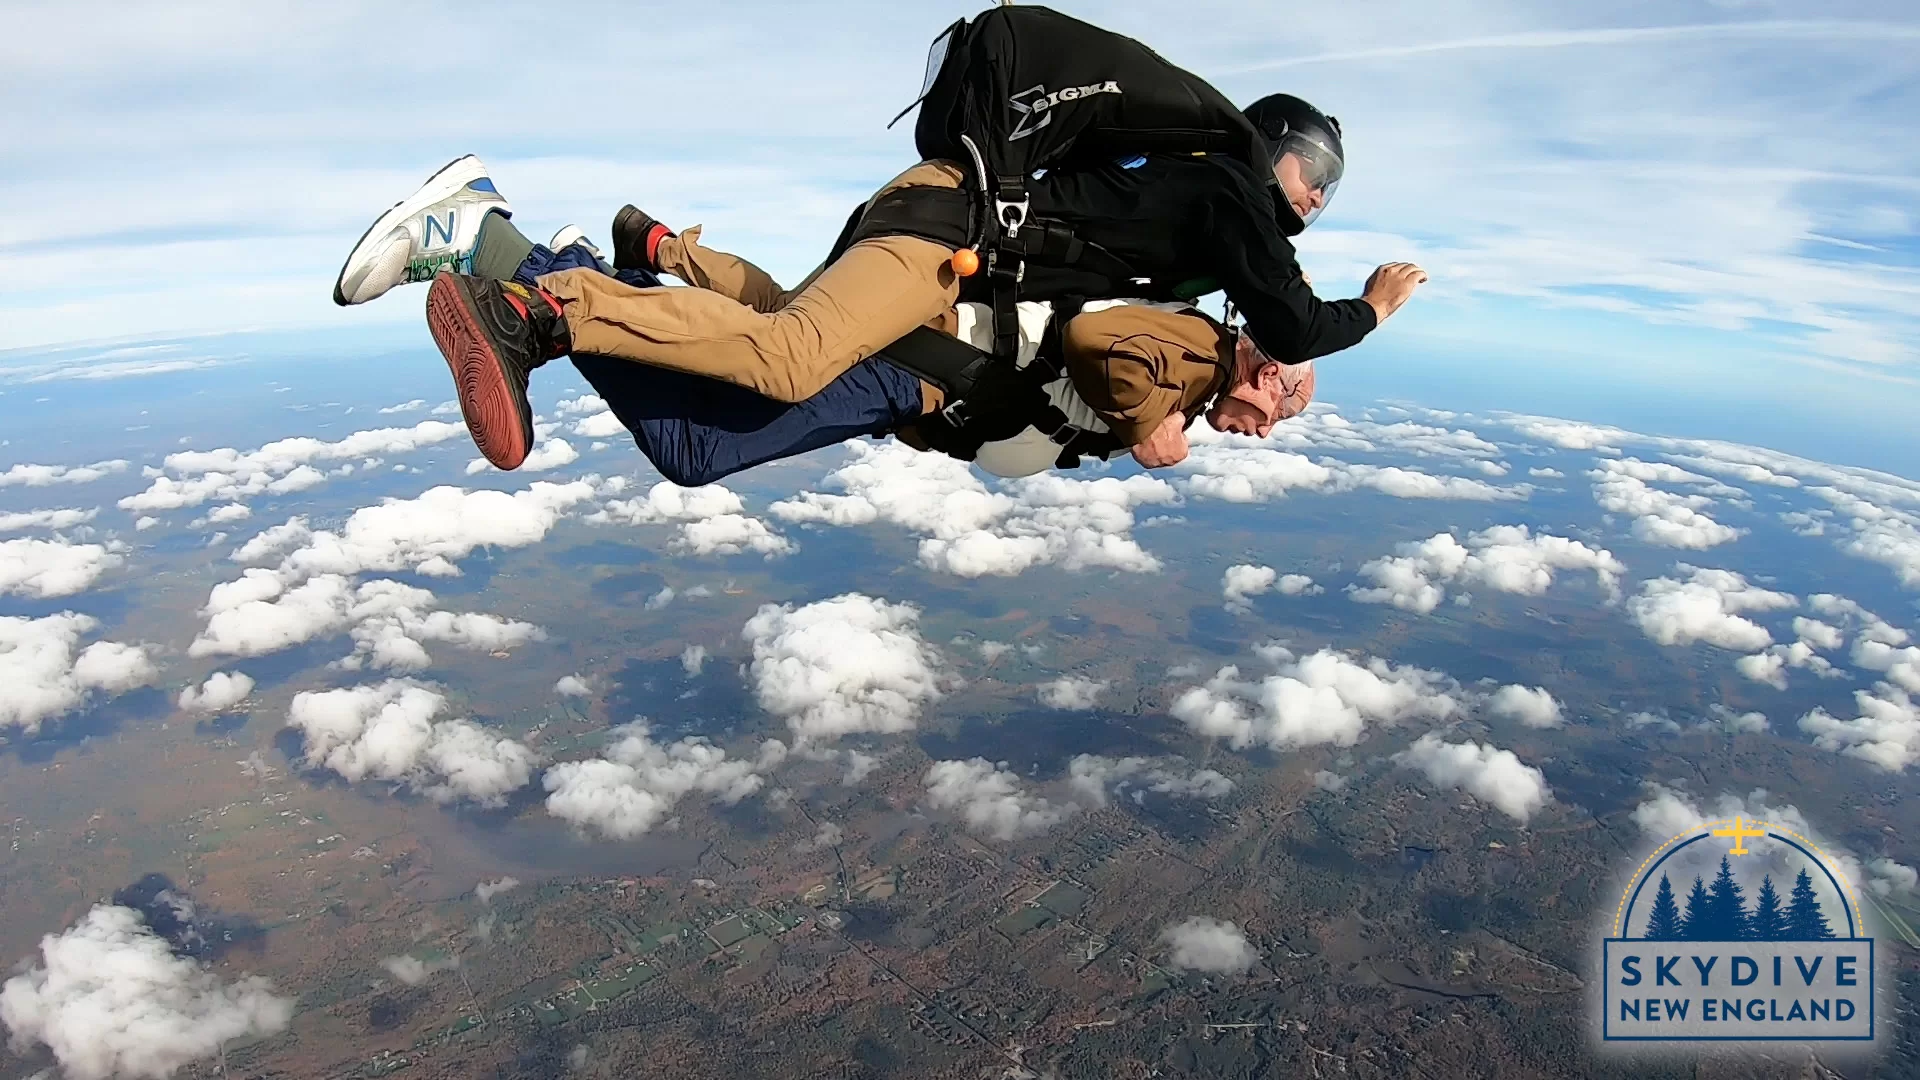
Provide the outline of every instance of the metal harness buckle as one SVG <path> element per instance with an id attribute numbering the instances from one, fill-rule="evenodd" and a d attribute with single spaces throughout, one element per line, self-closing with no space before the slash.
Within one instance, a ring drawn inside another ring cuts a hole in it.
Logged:
<path id="1" fill-rule="evenodd" d="M 995 212 L 1008 237 L 1016 236 L 1029 217 L 1030 198 L 1023 197 L 1016 202 L 995 197 Z"/>

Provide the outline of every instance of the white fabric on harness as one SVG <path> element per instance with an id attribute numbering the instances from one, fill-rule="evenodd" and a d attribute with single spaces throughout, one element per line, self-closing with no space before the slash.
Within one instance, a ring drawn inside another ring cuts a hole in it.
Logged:
<path id="1" fill-rule="evenodd" d="M 1036 428 L 1030 427 L 1012 438 L 983 444 L 974 462 L 987 473 L 1003 477 L 1027 476 L 1052 469 L 1059 456 L 1062 447 Z M 1047 384 L 1044 388 L 1053 404 L 1062 411 L 1072 426 L 1095 433 L 1111 430 L 1075 391 L 1069 378 L 1062 377 Z M 1021 339 L 1016 364 L 1023 368 L 1033 360 L 1052 312 L 1051 303 L 1027 301 L 1016 305 Z M 992 310 L 986 303 L 957 304 L 957 337 L 985 351 L 993 348 Z M 1081 310 L 1086 314 L 1121 306 L 1144 305 L 1171 311 L 1192 311 L 1192 305 L 1129 299 L 1088 301 Z M 1106 456 L 1118 456 L 1124 449 Z"/>

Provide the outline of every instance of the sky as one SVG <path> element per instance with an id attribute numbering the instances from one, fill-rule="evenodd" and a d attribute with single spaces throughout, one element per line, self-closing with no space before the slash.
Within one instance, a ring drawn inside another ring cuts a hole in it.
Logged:
<path id="1" fill-rule="evenodd" d="M 1333 206 L 1301 243 L 1303 262 L 1326 296 L 1356 295 L 1373 265 L 1412 258 L 1433 282 L 1374 339 L 1321 373 L 1322 393 L 1406 397 L 1448 407 L 1550 411 L 1689 434 L 1748 438 L 1913 471 L 1901 454 L 1920 381 L 1920 16 L 1904 3 L 1677 2 L 1253 5 L 1230 1 L 1063 3 L 1058 8 L 1141 39 L 1242 102 L 1284 89 L 1322 104 L 1346 126 L 1349 172 Z M 612 211 L 627 200 L 795 280 L 815 264 L 853 204 L 914 160 L 909 122 L 884 127 L 918 88 L 928 42 L 948 21 L 983 9 L 979 2 L 646 4 L 100 3 L 15 3 L 0 58 L 0 382 L 134 375 L 230 357 L 254 331 L 337 337 L 341 348 L 426 346 L 417 289 L 343 312 L 328 297 L 338 265 L 368 222 L 452 157 L 478 152 L 536 240 L 571 221 L 603 240 Z M 46 48 L 86 25 L 86 48 Z"/>

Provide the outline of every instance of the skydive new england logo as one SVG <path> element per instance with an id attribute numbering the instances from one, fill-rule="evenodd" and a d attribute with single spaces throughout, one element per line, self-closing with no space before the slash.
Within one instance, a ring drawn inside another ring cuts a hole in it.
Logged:
<path id="1" fill-rule="evenodd" d="M 1737 818 L 1703 824 L 1662 844 L 1642 864 L 1625 888 L 1602 949 L 1601 1034 L 1605 1042 L 1654 1043 L 1794 1041 L 1860 1043 L 1874 1040 L 1874 939 L 1866 934 L 1859 905 L 1841 871 L 1808 839 L 1777 825 Z"/>

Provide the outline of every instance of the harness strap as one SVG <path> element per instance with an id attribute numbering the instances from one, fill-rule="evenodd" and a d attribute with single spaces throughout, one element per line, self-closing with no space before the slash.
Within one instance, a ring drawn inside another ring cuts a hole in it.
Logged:
<path id="1" fill-rule="evenodd" d="M 955 250 L 970 246 L 973 229 L 972 195 L 964 189 L 923 186 L 911 186 L 893 190 L 873 200 L 871 205 L 855 209 L 855 217 L 831 256 L 836 258 L 848 247 L 863 240 L 886 235 L 912 235 Z"/>
<path id="2" fill-rule="evenodd" d="M 875 357 L 892 363 L 936 386 L 952 401 L 965 400 L 975 389 L 987 368 L 995 362 L 994 356 L 950 335 L 922 325 L 876 352 Z"/>

